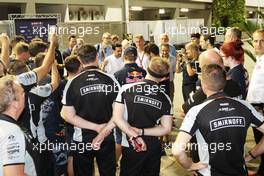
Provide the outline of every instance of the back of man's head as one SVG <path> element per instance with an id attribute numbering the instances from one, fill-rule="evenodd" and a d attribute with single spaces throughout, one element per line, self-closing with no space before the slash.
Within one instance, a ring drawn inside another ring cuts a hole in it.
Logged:
<path id="1" fill-rule="evenodd" d="M 152 77 L 160 79 L 166 77 L 169 72 L 170 65 L 168 61 L 166 61 L 168 60 L 160 57 L 153 57 L 150 62 L 148 69 L 147 68 L 148 74 L 150 74 Z"/>
<path id="2" fill-rule="evenodd" d="M 202 70 L 201 81 L 203 90 L 205 88 L 210 91 L 214 92 L 218 92 L 223 90 L 225 86 L 226 80 L 226 73 L 223 69 L 223 68 L 216 64 L 209 64 L 211 65 L 207 65 L 202 68 Z M 206 93 L 206 90 L 203 91 Z"/>
<path id="3" fill-rule="evenodd" d="M 201 68 L 207 65 L 214 64 L 216 64 L 222 67 L 223 68 L 224 68 L 223 59 L 221 57 L 215 50 L 211 49 L 212 50 L 208 50 L 201 53 L 199 57 L 200 66 Z"/>
<path id="4" fill-rule="evenodd" d="M 29 52 L 31 57 L 35 57 L 38 53 L 43 52 L 45 52 L 47 50 L 48 46 L 46 43 L 39 41 L 33 41 L 35 42 L 31 42 L 29 45 Z"/>
<path id="5" fill-rule="evenodd" d="M 66 57 L 65 62 L 65 67 L 68 73 L 73 74 L 79 73 L 77 72 L 80 70 L 80 66 L 81 64 L 77 56 L 73 55 L 74 56 L 70 56 Z"/>
<path id="6" fill-rule="evenodd" d="M 0 95 L 1 99 L 0 104 L 0 113 L 2 113 L 8 109 L 12 101 L 16 99 L 16 92 L 17 94 L 15 87 L 14 89 L 14 84 L 15 76 L 11 75 L 8 75 L 1 78 L 0 79 Z"/>
<path id="7" fill-rule="evenodd" d="M 226 33 L 225 38 L 225 42 L 233 42 L 241 40 L 242 36 L 242 32 L 239 28 L 235 27 L 231 27 L 233 28 L 229 28 Z"/>
<path id="8" fill-rule="evenodd" d="M 25 62 L 21 60 L 19 60 L 15 59 L 17 60 L 12 60 L 12 62 L 11 62 L 9 67 L 8 72 L 10 75 L 19 75 L 23 73 L 28 72 L 30 70 Z"/>
<path id="9" fill-rule="evenodd" d="M 135 47 L 131 46 L 129 46 L 129 47 L 125 49 L 124 54 L 125 61 L 126 60 L 131 62 L 135 62 L 137 58 L 137 49 Z"/>
<path id="10" fill-rule="evenodd" d="M 36 68 L 40 67 L 42 64 L 44 60 L 46 54 L 42 52 L 40 53 L 38 53 L 35 58 L 35 60 L 34 58 Z"/>
<path id="11" fill-rule="evenodd" d="M 20 42 L 16 44 L 15 49 L 15 54 L 19 55 L 25 52 L 29 52 L 29 45 L 27 43 L 23 42 Z"/>
<path id="12" fill-rule="evenodd" d="M 97 56 L 97 52 L 95 47 L 93 45 L 85 44 L 83 46 L 82 45 L 80 49 L 79 49 L 77 54 L 83 64 L 88 64 L 96 61 Z"/>

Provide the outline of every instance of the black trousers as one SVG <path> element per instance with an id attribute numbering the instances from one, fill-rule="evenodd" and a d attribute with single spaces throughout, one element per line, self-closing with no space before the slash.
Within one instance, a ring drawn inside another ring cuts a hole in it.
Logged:
<path id="1" fill-rule="evenodd" d="M 131 147 L 123 147 L 122 149 L 121 168 L 120 172 L 120 176 L 159 176 L 160 174 L 161 145 L 160 140 L 156 139 L 152 141 L 148 141 L 144 140 L 146 142 L 147 146 L 147 151 L 143 152 L 137 152 Z"/>
<path id="2" fill-rule="evenodd" d="M 184 101 L 187 101 L 189 97 L 189 95 L 191 92 L 196 90 L 196 84 L 195 83 L 193 84 L 182 85 L 182 92 Z"/>
<path id="3" fill-rule="evenodd" d="M 114 140 L 107 140 L 102 143 L 100 150 L 91 150 L 87 151 L 87 150 L 75 152 L 73 155 L 73 164 L 75 176 L 93 176 L 94 172 L 94 158 L 96 158 L 97 165 L 99 170 L 100 176 L 115 176 L 116 168 L 115 148 L 115 144 Z"/>

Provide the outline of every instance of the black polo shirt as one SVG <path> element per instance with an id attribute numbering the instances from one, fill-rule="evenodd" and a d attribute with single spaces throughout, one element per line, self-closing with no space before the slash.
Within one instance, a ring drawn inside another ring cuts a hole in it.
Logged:
<path id="1" fill-rule="evenodd" d="M 170 99 L 160 87 L 155 82 L 148 80 L 144 80 L 146 81 L 126 85 L 122 86 L 121 90 L 118 95 L 116 101 L 117 103 L 121 103 L 125 105 L 124 117 L 131 126 L 139 128 L 150 128 L 155 126 L 159 124 L 160 118 L 164 115 L 172 115 L 171 103 Z M 128 147 L 128 141 L 125 135 L 123 133 L 122 138 L 122 146 Z M 143 135 L 143 140 L 145 137 Z"/>
<path id="2" fill-rule="evenodd" d="M 245 101 L 247 94 L 247 92 L 249 84 L 249 75 L 247 71 L 242 64 L 240 64 L 235 67 L 231 69 L 227 72 L 227 77 L 228 77 L 234 81 L 238 84 L 242 92 L 243 98 Z"/>
<path id="3" fill-rule="evenodd" d="M 62 102 L 64 106 L 72 106 L 76 109 L 76 114 L 86 120 L 98 124 L 107 123 L 111 119 L 112 113 L 112 106 L 113 102 L 116 97 L 119 90 L 119 85 L 117 81 L 113 76 L 106 74 L 98 69 L 97 67 L 91 66 L 92 67 L 87 67 L 77 76 L 71 80 L 68 81 L 65 87 Z M 90 141 L 98 134 L 94 131 L 75 127 L 75 131 L 72 139 L 78 142 L 86 141 Z"/>
<path id="4" fill-rule="evenodd" d="M 202 175 L 209 175 L 216 176 L 223 175 L 227 176 L 236 175 L 247 175 L 244 159 L 244 148 L 248 127 L 251 125 L 257 127 L 262 126 L 264 119 L 264 117 L 257 112 L 250 104 L 245 101 L 233 99 L 228 97 L 223 93 L 218 93 L 210 97 L 203 103 L 189 110 L 185 117 L 180 130 L 193 136 L 196 136 L 198 147 L 200 162 L 209 164 L 207 168 L 199 171 Z"/>
<path id="5" fill-rule="evenodd" d="M 186 113 L 193 107 L 204 102 L 205 99 L 206 101 L 206 96 L 202 89 L 203 88 L 199 88 L 196 92 L 189 97 L 187 101 L 186 100 L 182 106 L 182 110 L 183 108 L 184 113 Z M 241 90 L 237 83 L 232 80 L 227 80 L 224 90 L 224 91 L 228 96 L 233 97 L 240 99 L 242 99 L 242 95 Z"/>
<path id="6" fill-rule="evenodd" d="M 115 77 L 119 83 L 121 85 L 143 81 L 146 75 L 146 71 L 142 68 L 140 67 L 135 63 L 128 63 L 130 64 L 125 64 L 124 68 L 118 71 L 114 74 Z"/>

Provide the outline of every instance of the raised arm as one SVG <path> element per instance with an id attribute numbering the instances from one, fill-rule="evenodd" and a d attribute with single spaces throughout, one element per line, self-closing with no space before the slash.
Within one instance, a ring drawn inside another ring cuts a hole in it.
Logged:
<path id="1" fill-rule="evenodd" d="M 52 65 L 51 78 L 52 91 L 54 92 L 58 87 L 60 82 L 60 75 L 57 68 L 57 64 L 55 61 Z"/>
<path id="2" fill-rule="evenodd" d="M 4 63 L 7 68 L 9 64 L 9 38 L 6 33 L 2 33 L 0 36 L 0 41 L 2 46 L 1 53 L 1 59 L 3 63 Z"/>
<path id="3" fill-rule="evenodd" d="M 33 70 L 37 75 L 38 81 L 42 80 L 50 71 L 51 69 L 51 67 L 55 59 L 55 50 L 58 44 L 58 36 L 55 34 L 54 33 L 51 37 L 50 41 L 50 45 L 48 50 L 43 61 L 42 65 L 39 67 Z"/>

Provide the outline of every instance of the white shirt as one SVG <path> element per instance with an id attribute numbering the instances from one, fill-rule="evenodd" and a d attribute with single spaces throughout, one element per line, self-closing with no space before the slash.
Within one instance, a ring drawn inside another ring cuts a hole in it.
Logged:
<path id="1" fill-rule="evenodd" d="M 123 68 L 124 66 L 125 65 L 122 57 L 118 58 L 117 58 L 113 55 L 108 56 L 106 59 L 108 62 L 108 63 L 105 68 L 106 72 L 113 75 L 116 72 Z"/>
<path id="2" fill-rule="evenodd" d="M 2 120 L 0 120 L 0 176 L 3 176 L 3 166 L 8 165 L 21 164 L 25 164 L 24 170 L 27 175 L 35 176 L 36 175 L 35 168 L 33 161 L 29 154 L 26 151 L 26 146 L 24 134 L 20 128 L 16 125 L 12 123 Z"/>
<path id="3" fill-rule="evenodd" d="M 250 82 L 247 96 L 247 100 L 251 103 L 264 103 L 264 54 L 261 56 L 257 56 L 256 60 L 257 60 L 253 70 L 252 75 Z"/>
<path id="4" fill-rule="evenodd" d="M 145 51 L 139 52 L 138 50 L 138 55 L 136 61 L 137 65 L 142 68 L 146 70 L 147 70 L 147 69 L 149 65 L 150 60 L 148 55 L 145 53 L 143 52 Z"/>

